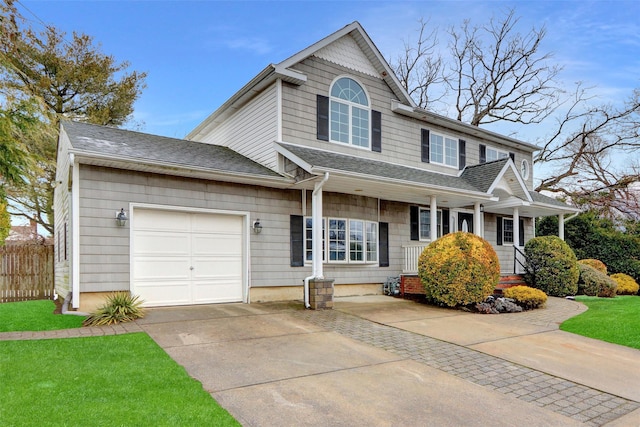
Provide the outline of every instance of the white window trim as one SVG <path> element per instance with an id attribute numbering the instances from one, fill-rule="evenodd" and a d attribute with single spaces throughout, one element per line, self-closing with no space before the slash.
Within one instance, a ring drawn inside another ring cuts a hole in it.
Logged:
<path id="1" fill-rule="evenodd" d="M 451 136 L 451 135 L 436 131 L 430 131 L 429 136 L 429 155 L 430 163 L 443 166 L 449 168 L 453 169 L 458 170 L 459 166 L 459 160 L 460 156 L 459 147 L 459 138 Z M 434 160 L 432 138 L 435 135 L 439 136 L 443 138 L 443 162 L 439 162 Z M 445 140 L 450 139 L 454 141 L 456 154 L 455 155 L 455 165 L 451 165 L 446 163 L 446 155 Z"/>
<path id="2" fill-rule="evenodd" d="M 514 228 L 513 221 L 514 221 L 513 217 L 503 217 L 501 218 L 502 224 L 502 245 L 505 246 L 513 246 L 516 240 L 516 236 L 514 235 Z M 508 243 L 505 239 L 505 221 L 510 221 L 512 222 L 511 233 L 512 231 L 512 241 Z"/>
<path id="3" fill-rule="evenodd" d="M 364 224 L 365 228 L 364 233 L 365 233 L 364 252 L 364 262 L 367 264 L 379 264 L 379 250 L 380 246 L 379 239 L 379 223 L 374 221 L 365 221 Z M 375 249 L 375 260 L 368 260 L 368 246 L 369 242 L 367 236 L 367 227 L 369 224 L 373 224 L 375 229 L 375 235 L 376 239 L 374 247 Z"/>
<path id="4" fill-rule="evenodd" d="M 349 218 L 326 217 L 327 224 L 326 227 L 326 232 L 324 238 L 326 245 L 327 258 L 326 263 L 337 264 L 345 264 L 349 263 L 349 232 Z M 331 244 L 329 236 L 330 230 L 330 223 L 332 220 L 337 221 L 345 221 L 345 260 L 331 260 Z"/>
<path id="5" fill-rule="evenodd" d="M 378 222 L 365 220 L 357 218 L 349 218 L 323 217 L 322 219 L 325 226 L 323 236 L 323 263 L 327 264 L 348 265 L 346 264 L 359 265 L 375 265 L 379 263 L 379 231 Z M 330 220 L 346 221 L 346 225 L 345 260 L 331 260 L 329 255 L 330 247 L 326 245 L 329 240 L 329 224 Z M 361 221 L 363 224 L 363 261 L 352 261 L 350 258 L 350 223 L 353 221 Z M 367 224 L 372 224 L 375 226 L 376 234 L 375 251 L 376 257 L 375 261 L 367 261 Z M 308 251 L 306 247 L 307 237 L 306 239 L 307 231 L 312 229 L 307 226 L 307 220 L 312 218 L 307 215 L 304 219 L 305 247 L 305 264 L 310 265 L 313 261 L 306 259 Z"/>
<path id="6" fill-rule="evenodd" d="M 340 75 L 335 78 L 330 85 L 328 94 L 329 100 L 329 141 L 333 143 L 354 148 L 370 151 L 372 139 L 371 130 L 371 98 L 365 86 L 357 79 L 349 75 Z M 332 127 L 331 104 L 332 101 L 340 102 L 349 106 L 349 142 L 347 143 L 332 138 Z M 367 99 L 368 104 L 366 107 L 361 104 L 354 103 L 340 98 L 333 97 L 331 93 L 335 83 L 342 78 L 346 78 L 355 81 L 362 89 Z M 353 106 L 367 111 L 368 117 L 368 142 L 367 146 L 362 146 L 353 144 Z"/>
<path id="7" fill-rule="evenodd" d="M 313 240 L 307 238 L 307 232 L 313 228 L 311 227 L 307 227 L 307 221 L 313 220 L 311 216 L 304 216 L 304 231 L 305 241 L 304 250 L 305 264 L 311 264 L 313 259 L 307 259 L 307 254 L 313 252 L 313 247 L 311 250 L 307 249 L 307 242 Z M 322 244 L 323 250 L 323 262 L 326 262 L 327 251 L 326 248 L 326 241 L 325 237 L 326 231 L 326 218 L 322 218 L 323 230 L 323 240 Z"/>
<path id="8" fill-rule="evenodd" d="M 419 241 L 431 242 L 431 238 L 422 238 L 422 228 L 420 218 L 423 211 L 430 213 L 431 208 L 423 207 L 419 207 L 418 218 L 418 231 Z M 442 218 L 443 214 L 442 209 L 437 209 L 438 217 L 440 220 L 439 224 L 437 224 L 438 230 L 437 236 L 440 237 L 443 235 L 443 222 Z"/>
<path id="9" fill-rule="evenodd" d="M 499 160 L 503 158 L 509 158 L 510 156 L 509 152 L 496 148 L 492 146 L 486 146 L 485 149 L 485 161 L 487 162 Z M 496 159 L 489 160 L 488 157 L 488 151 L 491 150 L 495 151 L 497 155 Z M 502 153 L 503 157 L 499 157 Z"/>

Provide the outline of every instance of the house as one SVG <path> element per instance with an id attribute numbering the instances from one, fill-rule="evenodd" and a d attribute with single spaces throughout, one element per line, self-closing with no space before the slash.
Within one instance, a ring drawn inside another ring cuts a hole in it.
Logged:
<path id="1" fill-rule="evenodd" d="M 56 287 L 59 295 L 71 297 L 73 307 L 88 308 L 110 291 L 129 290 L 143 298 L 148 306 L 302 299 L 309 283 L 329 278 L 336 296 L 378 293 L 387 277 L 402 274 L 415 277 L 420 250 L 443 234 L 459 230 L 475 233 L 494 243 L 504 274 L 514 272 L 516 250 L 534 235 L 534 217 L 575 213 L 575 208 L 532 191 L 535 146 L 417 108 L 361 25 L 356 21 L 278 64 L 269 65 L 182 140 L 68 121 L 61 123 L 55 201 L 56 259 Z"/>
<path id="2" fill-rule="evenodd" d="M 19 225 L 11 226 L 9 234 L 5 240 L 5 244 L 10 245 L 38 244 L 40 245 L 45 244 L 49 241 L 45 237 L 39 234 L 38 230 L 37 223 L 32 219 L 28 225 Z"/>

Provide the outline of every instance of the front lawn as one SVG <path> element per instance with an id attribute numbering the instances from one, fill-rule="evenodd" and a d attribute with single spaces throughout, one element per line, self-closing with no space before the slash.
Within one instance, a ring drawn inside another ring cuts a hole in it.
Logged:
<path id="1" fill-rule="evenodd" d="M 561 330 L 633 348 L 640 349 L 640 296 L 618 296 L 614 298 L 605 298 L 578 296 L 576 300 L 585 304 L 589 308 L 585 312 L 562 323 L 560 327 Z"/>
<path id="2" fill-rule="evenodd" d="M 0 332 L 21 331 L 42 331 L 75 328 L 80 328 L 85 317 L 73 315 L 52 314 L 56 308 L 54 302 L 49 300 L 37 300 L 35 301 L 29 301 L 6 303 L 0 304 Z"/>
<path id="3" fill-rule="evenodd" d="M 149 336 L 143 333 L 121 335 L 25 341 L 0 341 L 0 417 L 3 426 L 37 425 L 41 426 L 78 425 L 105 426 L 139 426 L 143 425 L 164 426 L 235 426 L 239 425 L 228 412 L 218 405 L 197 381 L 188 376 L 185 370 L 171 359 Z"/>

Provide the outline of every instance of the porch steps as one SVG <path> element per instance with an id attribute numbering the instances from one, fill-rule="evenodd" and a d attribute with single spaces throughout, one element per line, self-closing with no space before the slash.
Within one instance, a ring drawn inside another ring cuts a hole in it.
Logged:
<path id="1" fill-rule="evenodd" d="M 500 277 L 500 280 L 494 291 L 494 295 L 502 295 L 503 290 L 509 288 L 516 286 L 523 285 L 527 285 L 522 275 L 511 274 L 513 275 L 504 275 Z"/>

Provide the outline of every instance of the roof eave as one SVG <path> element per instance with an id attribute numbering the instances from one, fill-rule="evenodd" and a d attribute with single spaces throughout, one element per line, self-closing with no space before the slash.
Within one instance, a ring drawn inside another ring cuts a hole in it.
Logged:
<path id="1" fill-rule="evenodd" d="M 168 162 L 146 160 L 124 156 L 118 156 L 101 154 L 84 150 L 70 149 L 69 153 L 74 155 L 76 160 L 80 163 L 98 165 L 103 164 L 112 168 L 115 162 L 127 167 L 122 167 L 128 170 L 137 170 L 144 171 L 147 167 L 165 169 L 169 172 L 182 171 L 181 176 L 188 176 L 201 177 L 204 175 L 211 175 L 211 178 L 229 177 L 240 178 L 258 183 L 265 181 L 272 182 L 279 182 L 289 185 L 294 182 L 291 179 L 280 176 L 271 176 L 241 172 L 223 171 L 225 170 L 184 165 Z M 235 179 L 232 181 L 239 181 Z"/>
<path id="2" fill-rule="evenodd" d="M 497 201 L 498 198 L 490 194 L 469 190 L 450 187 L 419 183 L 414 181 L 410 181 L 373 175 L 359 173 L 337 169 L 316 166 L 312 166 L 310 172 L 314 174 L 320 175 L 326 172 L 333 174 L 341 174 L 346 176 L 380 182 L 397 184 L 404 186 L 410 186 L 416 188 L 423 188 L 426 190 L 432 190 L 457 194 L 464 195 L 488 201 Z"/>
<path id="3" fill-rule="evenodd" d="M 278 65 L 270 64 L 249 82 L 233 95 L 186 136 L 185 139 L 192 140 L 196 140 L 233 114 L 241 107 L 267 87 L 273 83 L 279 78 L 286 82 L 298 85 L 304 84 L 307 80 L 307 76 L 302 73 L 284 68 Z"/>
<path id="4" fill-rule="evenodd" d="M 416 107 L 404 104 L 398 101 L 391 101 L 391 110 L 396 113 L 421 120 L 427 123 L 448 128 L 473 137 L 497 143 L 532 152 L 540 150 L 539 146 L 512 138 L 484 129 L 474 126 Z"/>
<path id="5" fill-rule="evenodd" d="M 319 50 L 348 34 L 352 34 L 357 43 L 369 58 L 381 77 L 393 90 L 396 95 L 405 102 L 413 106 L 417 106 L 408 93 L 402 86 L 397 77 L 372 40 L 358 21 L 355 21 L 284 60 L 277 65 L 278 67 L 289 68 L 311 56 Z"/>

